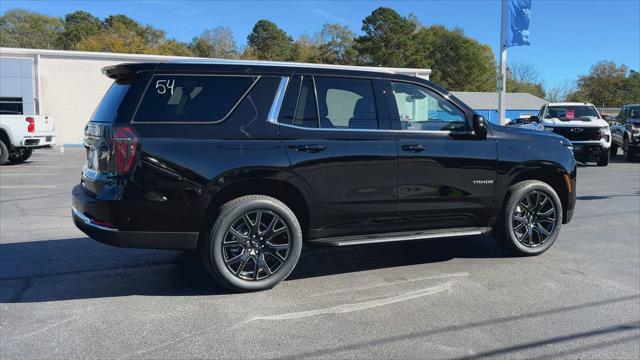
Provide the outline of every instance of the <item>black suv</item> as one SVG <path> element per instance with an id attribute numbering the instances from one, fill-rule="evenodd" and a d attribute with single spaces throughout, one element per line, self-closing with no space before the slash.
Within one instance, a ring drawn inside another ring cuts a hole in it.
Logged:
<path id="1" fill-rule="evenodd" d="M 285 279 L 296 266 L 304 242 L 337 246 L 487 234 L 492 233 L 499 244 L 518 255 L 538 255 L 553 245 L 562 225 L 571 219 L 575 203 L 576 164 L 567 139 L 551 133 L 491 125 L 461 101 L 437 85 L 419 78 L 350 67 L 250 62 L 229 63 L 165 63 L 125 64 L 102 69 L 114 82 L 85 129 L 87 157 L 80 184 L 73 189 L 73 216 L 75 224 L 92 238 L 114 246 L 197 250 L 211 274 L 227 288 L 246 291 L 270 288 Z"/>

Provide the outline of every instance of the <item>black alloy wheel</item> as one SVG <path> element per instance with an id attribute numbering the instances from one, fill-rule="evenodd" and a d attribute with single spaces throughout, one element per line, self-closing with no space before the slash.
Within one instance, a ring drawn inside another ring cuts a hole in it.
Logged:
<path id="1" fill-rule="evenodd" d="M 530 248 L 543 245 L 549 238 L 554 231 L 557 220 L 557 210 L 548 195 L 541 191 L 536 190 L 525 194 L 520 200 L 513 213 L 511 227 L 516 238 L 522 245 Z"/>
<path id="2" fill-rule="evenodd" d="M 249 210 L 234 220 L 228 228 L 221 246 L 222 253 L 225 265 L 234 275 L 243 280 L 253 281 L 266 279 L 280 270 L 287 260 L 290 252 L 291 244 L 290 240 L 291 234 L 289 227 L 281 217 L 272 211 L 263 209 Z"/>

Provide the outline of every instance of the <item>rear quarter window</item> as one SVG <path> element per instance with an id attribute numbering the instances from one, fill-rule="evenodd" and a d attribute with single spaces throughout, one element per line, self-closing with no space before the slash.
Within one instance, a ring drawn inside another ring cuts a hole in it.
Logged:
<path id="1" fill-rule="evenodd" d="M 135 117 L 135 122 L 215 122 L 224 120 L 233 110 L 258 79 L 258 77 L 250 76 L 222 75 L 168 75 L 154 75 L 148 85 Z"/>
<path id="2" fill-rule="evenodd" d="M 95 111 L 91 119 L 92 122 L 107 122 L 111 123 L 115 121 L 117 116 L 117 112 L 123 99 L 130 87 L 130 85 L 118 84 L 114 82 L 105 95 Z"/>

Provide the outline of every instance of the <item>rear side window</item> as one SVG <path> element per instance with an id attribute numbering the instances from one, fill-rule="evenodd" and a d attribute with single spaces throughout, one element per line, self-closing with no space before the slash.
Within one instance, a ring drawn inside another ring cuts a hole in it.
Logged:
<path id="1" fill-rule="evenodd" d="M 378 129 L 378 124 L 372 82 L 366 79 L 336 78 L 323 77 L 315 77 L 315 81 L 316 87 L 321 128 L 375 129 Z"/>
<path id="2" fill-rule="evenodd" d="M 117 116 L 117 112 L 120 105 L 130 86 L 131 85 L 122 85 L 114 82 L 105 95 L 92 116 L 91 121 L 96 122 L 114 122 Z"/>
<path id="3" fill-rule="evenodd" d="M 224 120 L 232 111 L 256 81 L 258 77 L 242 76 L 208 75 L 155 75 L 148 86 L 137 112 L 135 122 L 214 122 Z"/>

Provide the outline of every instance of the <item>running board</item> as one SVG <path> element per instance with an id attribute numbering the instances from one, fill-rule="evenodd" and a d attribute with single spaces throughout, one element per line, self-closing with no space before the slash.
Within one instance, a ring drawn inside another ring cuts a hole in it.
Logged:
<path id="1" fill-rule="evenodd" d="M 465 228 L 430 230 L 375 234 L 340 237 L 336 237 L 322 238 L 309 240 L 310 243 L 334 246 L 343 246 L 369 244 L 404 241 L 431 239 L 454 237 L 481 235 L 491 232 L 492 227 L 469 227 Z"/>

